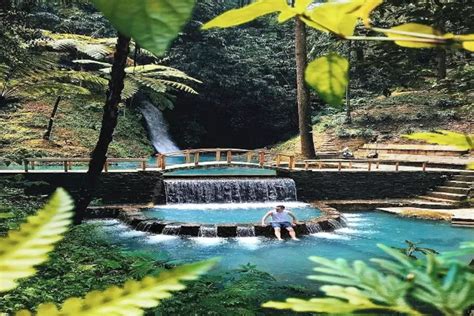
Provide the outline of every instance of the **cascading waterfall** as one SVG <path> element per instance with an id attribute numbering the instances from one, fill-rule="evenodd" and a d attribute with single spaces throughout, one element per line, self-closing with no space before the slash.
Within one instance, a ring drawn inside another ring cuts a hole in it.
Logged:
<path id="1" fill-rule="evenodd" d="M 167 235 L 178 235 L 181 229 L 181 226 L 179 225 L 166 225 L 163 229 L 162 234 Z"/>
<path id="2" fill-rule="evenodd" d="M 255 237 L 255 227 L 253 226 L 237 226 L 237 231 L 236 233 L 237 237 Z"/>
<path id="3" fill-rule="evenodd" d="M 258 179 L 252 178 L 233 178 L 231 179 L 179 179 L 165 180 L 166 199 L 168 204 L 189 203 L 233 203 L 256 202 L 285 201 L 296 201 L 296 190 L 295 183 L 292 179 L 284 178 L 262 178 Z"/>
<path id="4" fill-rule="evenodd" d="M 154 147 L 157 152 L 161 153 L 174 152 L 179 151 L 179 148 L 175 144 L 171 138 L 168 129 L 168 125 L 163 116 L 162 112 L 156 107 L 148 101 L 143 101 L 140 107 L 140 110 L 143 115 L 145 119 L 147 124 L 150 137 Z"/>
<path id="5" fill-rule="evenodd" d="M 338 221 L 334 219 L 328 219 L 328 222 L 331 227 L 335 230 L 341 228 L 345 227 L 344 226 L 344 224 L 343 224 Z"/>
<path id="6" fill-rule="evenodd" d="M 322 229 L 319 223 L 306 223 L 306 227 L 307 229 L 309 234 L 314 234 L 322 231 Z"/>
<path id="7" fill-rule="evenodd" d="M 217 227 L 215 226 L 202 226 L 199 228 L 198 237 L 217 237 Z"/>

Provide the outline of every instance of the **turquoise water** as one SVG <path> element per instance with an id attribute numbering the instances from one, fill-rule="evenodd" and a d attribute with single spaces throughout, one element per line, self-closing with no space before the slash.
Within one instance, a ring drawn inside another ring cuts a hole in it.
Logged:
<path id="1" fill-rule="evenodd" d="M 193 223 L 215 224 L 234 223 L 260 223 L 261 219 L 265 213 L 282 203 L 252 203 L 232 204 L 228 205 L 224 204 L 189 204 L 167 205 L 159 206 L 144 212 L 146 216 L 162 220 L 171 221 Z M 320 211 L 305 203 L 295 202 L 284 202 L 285 206 L 294 213 L 298 220 L 305 220 L 320 216 Z"/>
<path id="2" fill-rule="evenodd" d="M 449 223 L 402 218 L 388 213 L 370 212 L 347 213 L 348 227 L 340 229 L 333 233 L 323 232 L 308 236 L 302 236 L 300 241 L 289 241 L 279 242 L 275 240 L 258 237 L 222 238 L 207 238 L 203 237 L 189 238 L 161 235 L 153 235 L 132 230 L 117 220 L 97 221 L 101 226 L 105 237 L 127 249 L 148 251 L 161 260 L 165 258 L 178 263 L 195 261 L 213 257 L 222 257 L 218 269 L 223 270 L 235 268 L 248 263 L 254 264 L 260 269 L 268 272 L 282 282 L 297 283 L 307 283 L 306 275 L 311 274 L 313 265 L 307 258 L 314 255 L 330 258 L 342 257 L 351 260 L 359 259 L 366 260 L 375 257 L 384 257 L 384 253 L 376 247 L 377 242 L 392 246 L 404 246 L 405 239 L 420 243 L 424 246 L 433 248 L 439 251 L 451 250 L 457 247 L 461 241 L 474 240 L 474 230 L 467 228 L 461 228 L 451 227 Z"/>

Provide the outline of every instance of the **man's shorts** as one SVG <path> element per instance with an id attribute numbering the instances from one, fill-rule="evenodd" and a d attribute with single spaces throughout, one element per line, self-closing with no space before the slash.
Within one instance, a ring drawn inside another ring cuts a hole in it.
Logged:
<path id="1" fill-rule="evenodd" d="M 273 228 L 292 228 L 292 226 L 290 222 L 272 222 L 271 224 Z"/>

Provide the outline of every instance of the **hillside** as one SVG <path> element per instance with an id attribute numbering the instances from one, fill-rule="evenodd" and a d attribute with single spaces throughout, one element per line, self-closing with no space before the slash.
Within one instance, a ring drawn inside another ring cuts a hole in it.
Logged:
<path id="1" fill-rule="evenodd" d="M 45 156 L 50 157 L 60 156 L 75 157 L 87 157 L 97 142 L 101 122 L 103 98 L 77 98 L 62 100 L 53 126 L 52 139 L 48 141 L 42 138 L 48 124 L 54 101 L 46 99 L 35 102 L 28 102 L 11 109 L 0 112 L 0 157 L 5 157 L 18 161 L 25 157 Z M 153 153 L 153 149 L 148 140 L 146 131 L 142 122 L 142 115 L 135 110 L 126 108 L 121 111 L 118 124 L 109 153 L 109 157 L 142 157 Z"/>
<path id="2" fill-rule="evenodd" d="M 473 133 L 474 127 L 474 91 L 464 94 L 457 94 L 435 89 L 411 90 L 394 92 L 390 97 L 380 96 L 372 98 L 363 98 L 351 100 L 355 108 L 352 113 L 352 124 L 345 123 L 346 113 L 342 111 L 336 113 L 324 114 L 316 118 L 317 122 L 313 126 L 314 139 L 317 149 L 324 151 L 330 149 L 339 150 L 347 146 L 353 150 L 365 143 L 376 141 L 380 143 L 407 143 L 405 139 L 400 136 L 404 134 L 409 134 L 418 131 L 441 130 L 448 130 Z M 271 147 L 278 151 L 299 154 L 299 137 L 295 137 Z"/>

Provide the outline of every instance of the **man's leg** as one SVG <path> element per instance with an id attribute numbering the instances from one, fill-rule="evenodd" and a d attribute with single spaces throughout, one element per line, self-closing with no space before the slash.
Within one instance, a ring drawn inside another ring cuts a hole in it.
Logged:
<path id="1" fill-rule="evenodd" d="M 282 240 L 281 235 L 281 231 L 280 227 L 274 227 L 274 233 L 276 237 L 278 240 Z"/>
<path id="2" fill-rule="evenodd" d="M 288 230 L 290 237 L 294 240 L 299 240 L 296 236 L 296 234 L 293 228 L 291 227 L 287 227 L 286 229 Z"/>

